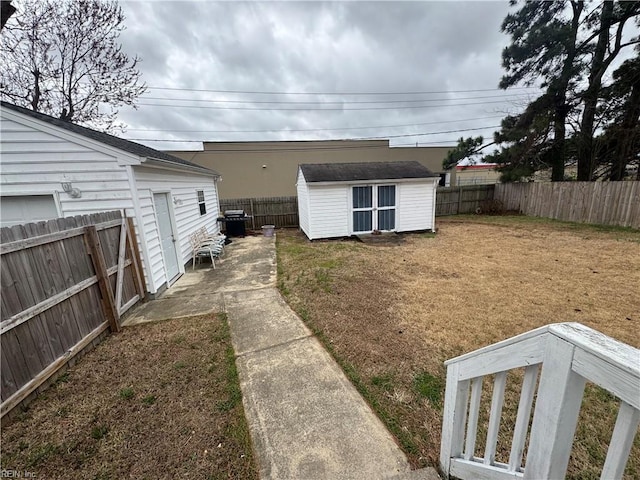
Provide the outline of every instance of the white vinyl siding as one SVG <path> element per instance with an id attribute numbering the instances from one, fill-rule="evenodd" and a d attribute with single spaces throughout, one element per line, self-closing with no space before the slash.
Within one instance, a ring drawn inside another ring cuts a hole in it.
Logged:
<path id="1" fill-rule="evenodd" d="M 427 180 L 414 183 L 398 183 L 398 197 L 397 222 L 396 231 L 401 232 L 423 230 L 434 230 L 435 194 L 435 190 L 438 179 L 427 179 Z"/>
<path id="2" fill-rule="evenodd" d="M 40 130 L 26 123 L 22 123 L 4 117 L 0 124 L 2 132 L 2 166 L 1 187 L 3 195 L 49 195 L 58 196 L 61 216 L 71 216 L 113 210 L 125 210 L 132 216 L 132 196 L 125 167 L 120 165 L 116 156 L 97 151 L 86 146 Z M 73 198 L 62 190 L 61 182 L 69 182 L 82 193 L 79 198 Z"/>
<path id="3" fill-rule="evenodd" d="M 309 203 L 308 186 L 301 171 L 299 168 L 297 186 L 298 206 L 299 222 L 301 230 L 310 238 L 309 223 Z"/>
<path id="4" fill-rule="evenodd" d="M 172 201 L 170 205 L 179 239 L 178 252 L 181 268 L 190 258 L 189 234 L 203 225 L 212 233 L 219 230 L 216 220 L 219 208 L 216 182 L 213 176 L 186 171 L 180 167 L 162 168 L 156 166 L 138 167 L 144 159 L 130 153 L 3 107 L 0 111 L 0 146 L 1 190 L 3 196 L 46 196 L 53 198 L 62 217 L 122 209 L 127 216 L 133 217 L 141 252 L 146 283 L 149 293 L 154 294 L 166 283 L 164 261 L 159 240 L 153 204 L 153 192 L 170 192 Z M 69 183 L 81 192 L 80 198 L 73 198 L 63 191 L 62 183 Z M 204 191 L 207 215 L 200 215 L 197 190 Z M 32 219 L 25 217 L 24 223 Z"/>
<path id="5" fill-rule="evenodd" d="M 166 192 L 171 194 L 171 201 L 170 208 L 173 212 L 178 240 L 177 250 L 181 269 L 191 259 L 192 253 L 189 238 L 191 233 L 203 226 L 211 233 L 216 233 L 220 230 L 217 220 L 219 209 L 219 204 L 215 182 L 213 176 L 155 168 L 134 166 L 133 170 L 139 195 L 139 200 L 147 245 L 149 254 L 154 287 L 156 290 L 167 281 L 161 250 L 160 241 L 153 203 L 153 193 Z M 208 212 L 204 215 L 200 215 L 197 191 L 203 191 Z"/>
<path id="6" fill-rule="evenodd" d="M 309 186 L 308 190 L 309 198 L 309 239 L 342 237 L 350 235 L 349 228 L 349 218 L 350 213 L 348 207 L 349 202 L 348 197 L 350 190 L 348 186 L 344 185 L 339 185 L 335 186 Z"/>
<path id="7" fill-rule="evenodd" d="M 353 187 L 361 185 L 371 185 L 376 188 L 382 187 L 382 206 L 376 206 L 375 215 L 382 210 L 394 209 L 395 226 L 394 231 L 403 232 L 435 229 L 435 196 L 438 178 L 431 178 L 411 180 L 387 180 L 383 179 L 355 183 L 338 182 L 325 184 L 307 183 L 299 170 L 297 186 L 300 227 L 309 239 L 333 238 L 353 235 Z M 392 190 L 383 188 L 395 186 L 395 200 Z M 395 203 L 395 208 L 390 204 Z"/>

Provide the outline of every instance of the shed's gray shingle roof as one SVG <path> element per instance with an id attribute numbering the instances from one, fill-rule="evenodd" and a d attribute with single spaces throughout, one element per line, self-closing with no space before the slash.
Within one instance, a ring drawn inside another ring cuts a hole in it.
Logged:
<path id="1" fill-rule="evenodd" d="M 204 173 L 218 175 L 215 171 L 177 157 L 143 145 L 72 123 L 41 113 L 21 107 L 0 100 L 1 107 L 9 109 L 66 130 L 141 157 L 161 160 L 181 166 L 184 166 L 200 170 Z"/>
<path id="2" fill-rule="evenodd" d="M 378 180 L 411 179 L 437 177 L 440 176 L 433 173 L 423 165 L 416 161 L 404 161 L 400 162 L 372 162 L 350 163 L 306 164 L 301 164 L 300 167 L 307 182 L 342 182 L 368 180 Z"/>

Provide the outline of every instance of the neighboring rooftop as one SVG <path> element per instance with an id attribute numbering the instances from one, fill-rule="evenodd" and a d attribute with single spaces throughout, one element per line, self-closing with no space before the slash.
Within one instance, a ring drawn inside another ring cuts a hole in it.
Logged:
<path id="1" fill-rule="evenodd" d="M 4 101 L 0 101 L 1 107 L 14 111 L 88 138 L 105 144 L 123 151 L 145 158 L 159 160 L 196 169 L 209 174 L 219 175 L 217 172 L 180 158 L 134 142 L 59 119 L 52 116 L 21 107 Z"/>
<path id="2" fill-rule="evenodd" d="M 404 162 L 371 162 L 349 163 L 315 164 L 301 164 L 300 167 L 307 182 L 341 182 L 348 181 L 396 179 L 407 179 L 439 177 L 417 161 L 406 161 Z"/>

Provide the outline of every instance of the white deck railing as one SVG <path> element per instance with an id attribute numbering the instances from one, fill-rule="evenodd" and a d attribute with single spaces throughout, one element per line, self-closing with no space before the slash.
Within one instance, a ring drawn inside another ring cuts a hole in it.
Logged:
<path id="1" fill-rule="evenodd" d="M 615 340 L 578 323 L 561 323 L 546 326 L 447 361 L 447 375 L 440 461 L 444 475 L 466 479 L 557 479 L 565 477 L 586 381 L 594 382 L 620 399 L 620 408 L 601 475 L 602 479 L 621 478 L 640 422 L 640 350 Z M 508 370 L 521 367 L 525 370 L 508 464 L 496 462 L 495 455 Z M 475 456 L 477 431 L 483 376 L 495 375 L 484 457 Z M 523 467 L 523 453 L 530 426 L 530 433 L 526 459 Z M 538 384 L 535 411 L 531 421 L 531 411 Z M 538 371 L 542 369 L 538 383 Z"/>

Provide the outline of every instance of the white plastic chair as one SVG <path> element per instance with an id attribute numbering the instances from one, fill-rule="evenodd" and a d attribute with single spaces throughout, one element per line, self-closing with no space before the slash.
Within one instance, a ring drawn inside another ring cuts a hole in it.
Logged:
<path id="1" fill-rule="evenodd" d="M 207 243 L 203 244 L 200 240 L 199 236 L 196 232 L 190 236 L 190 241 L 192 249 L 192 269 L 195 269 L 195 265 L 196 259 L 200 260 L 204 257 L 210 257 L 212 264 L 212 266 L 215 270 L 215 258 L 219 258 L 223 251 L 223 247 L 219 244 Z"/>

